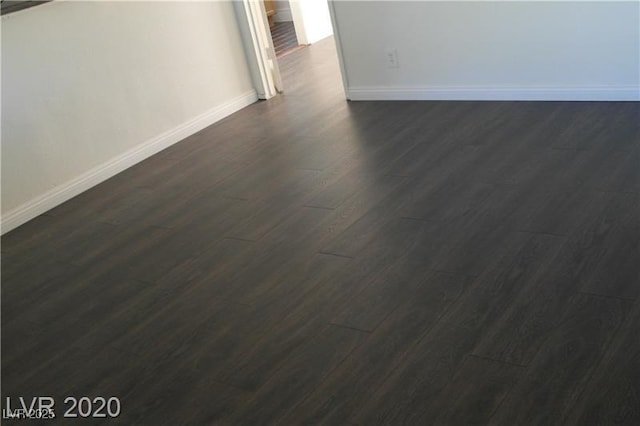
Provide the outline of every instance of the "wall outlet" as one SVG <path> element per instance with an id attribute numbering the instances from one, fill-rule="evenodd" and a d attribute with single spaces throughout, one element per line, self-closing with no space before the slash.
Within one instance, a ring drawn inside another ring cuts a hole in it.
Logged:
<path id="1" fill-rule="evenodd" d="M 386 48 L 384 49 L 386 60 L 387 66 L 390 68 L 398 68 L 399 66 L 398 58 L 397 53 L 397 49 L 395 48 Z"/>

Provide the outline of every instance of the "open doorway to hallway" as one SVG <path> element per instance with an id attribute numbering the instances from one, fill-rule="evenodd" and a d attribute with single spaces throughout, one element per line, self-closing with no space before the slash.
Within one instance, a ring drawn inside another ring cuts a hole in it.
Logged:
<path id="1" fill-rule="evenodd" d="M 293 17 L 289 0 L 264 0 L 265 9 L 273 42 L 276 58 L 281 58 L 291 53 L 306 47 L 306 44 L 299 41 L 296 32 L 296 28 Z"/>
<path id="2" fill-rule="evenodd" d="M 320 47 L 309 53 L 305 48 L 316 44 L 333 45 L 334 41 L 332 37 L 334 32 L 327 0 L 263 0 L 270 30 L 278 68 L 282 70 L 281 77 L 284 92 L 291 94 L 292 90 L 301 84 L 312 84 L 311 79 L 315 81 L 325 79 L 320 78 L 323 72 L 319 68 L 323 68 L 322 63 L 307 60 L 306 69 L 300 76 L 290 68 L 298 68 L 294 64 L 300 59 L 298 55 L 313 56 L 319 56 L 317 50 L 325 51 L 323 55 L 326 61 L 337 63 L 338 59 L 334 49 Z M 312 63 L 315 70 L 307 69 Z M 299 51 L 305 49 L 304 53 Z"/>
<path id="3" fill-rule="evenodd" d="M 283 0 L 279 1 L 259 0 L 242 0 L 234 3 L 246 51 L 248 63 L 259 99 L 270 99 L 279 93 L 290 92 L 289 82 L 283 82 L 280 70 L 291 56 L 296 57 L 309 49 L 299 48 L 327 41 L 339 47 L 339 42 L 330 36 L 338 37 L 334 32 L 330 3 L 326 0 Z M 290 30 L 292 22 L 295 33 L 295 42 L 292 34 L 282 37 L 275 36 L 272 32 L 278 22 L 287 22 Z M 333 62 L 343 71 L 339 49 L 333 51 Z M 310 84 L 314 76 L 306 72 L 304 76 L 295 76 L 296 81 L 302 77 Z M 344 75 L 342 71 L 337 80 L 344 82 Z"/>

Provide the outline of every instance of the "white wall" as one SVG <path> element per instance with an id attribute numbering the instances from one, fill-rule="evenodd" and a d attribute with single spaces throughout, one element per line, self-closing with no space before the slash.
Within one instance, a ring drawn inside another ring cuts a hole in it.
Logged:
<path id="1" fill-rule="evenodd" d="M 255 101 L 256 97 L 249 74 L 232 6 L 229 2 L 56 2 L 2 16 L 2 223 L 4 232 L 192 133 Z"/>
<path id="2" fill-rule="evenodd" d="M 389 1 L 335 1 L 334 12 L 350 99 L 640 99 L 640 1 L 595 1 L 511 1 L 487 2 L 433 1 L 411 2 Z M 397 48 L 399 68 L 388 68 L 384 48 Z"/>
<path id="3" fill-rule="evenodd" d="M 277 22 L 289 22 L 293 20 L 289 3 L 289 0 L 275 0 L 276 13 L 274 16 L 274 20 Z"/>
<path id="4" fill-rule="evenodd" d="M 292 0 L 291 5 L 291 9 L 296 29 L 298 40 L 301 44 L 312 44 L 333 34 L 333 29 L 330 15 L 327 0 Z"/>

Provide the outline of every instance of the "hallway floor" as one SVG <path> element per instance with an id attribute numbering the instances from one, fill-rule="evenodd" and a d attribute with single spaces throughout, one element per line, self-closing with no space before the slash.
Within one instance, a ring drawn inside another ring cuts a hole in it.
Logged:
<path id="1" fill-rule="evenodd" d="M 329 38 L 281 59 L 286 94 L 247 107 L 2 237 L 2 397 L 54 396 L 60 421 L 66 396 L 119 397 L 122 408 L 117 419 L 85 419 L 79 423 L 111 424 L 348 425 L 553 425 L 640 424 L 640 106 L 636 103 L 544 102 L 345 102 L 333 40 Z"/>

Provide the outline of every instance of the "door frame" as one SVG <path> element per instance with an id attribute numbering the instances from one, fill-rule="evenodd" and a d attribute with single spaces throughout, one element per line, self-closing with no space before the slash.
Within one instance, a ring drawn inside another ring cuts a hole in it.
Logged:
<path id="1" fill-rule="evenodd" d="M 331 22 L 333 29 L 333 35 L 339 64 L 340 68 L 341 78 L 346 99 L 351 100 L 348 88 L 348 80 L 345 65 L 344 57 L 343 53 L 339 27 L 336 16 L 335 9 L 335 4 L 336 0 L 327 0 Z"/>
<path id="2" fill-rule="evenodd" d="M 237 0 L 233 2 L 252 78 L 259 99 L 269 99 L 283 92 L 283 86 L 264 4 L 262 0 Z M 346 99 L 350 100 L 347 77 L 340 39 L 340 32 L 336 17 L 334 0 L 327 0 L 335 44 L 340 68 L 343 87 Z M 299 44 L 308 44 L 303 22 L 300 1 L 318 1 L 316 0 L 289 0 L 290 5 Z"/>
<path id="3" fill-rule="evenodd" d="M 264 5 L 263 0 L 235 0 L 233 4 L 245 50 L 247 60 L 254 85 L 259 99 L 269 99 L 283 91 L 282 82 Z"/>
<path id="4" fill-rule="evenodd" d="M 299 45 L 309 45 L 304 23 L 301 7 L 300 9 L 300 2 L 297 0 L 288 0 L 293 22 L 297 40 Z"/>

